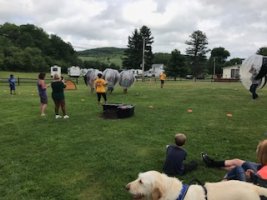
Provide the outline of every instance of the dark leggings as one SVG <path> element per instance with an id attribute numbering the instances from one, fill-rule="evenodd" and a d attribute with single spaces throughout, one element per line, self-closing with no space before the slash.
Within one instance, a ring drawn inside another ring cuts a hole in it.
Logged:
<path id="1" fill-rule="evenodd" d="M 252 98 L 255 99 L 258 97 L 257 93 L 256 92 L 258 85 L 259 84 L 252 84 L 250 87 L 249 91 L 252 93 Z"/>
<path id="2" fill-rule="evenodd" d="M 64 99 L 62 100 L 54 100 L 55 106 L 55 114 L 58 115 L 59 113 L 59 109 L 61 106 L 61 109 L 63 113 L 63 115 L 66 115 L 65 104 L 65 100 Z"/>
<path id="3" fill-rule="evenodd" d="M 97 93 L 97 98 L 99 103 L 102 95 L 106 103 L 107 100 L 106 95 L 106 93 Z"/>

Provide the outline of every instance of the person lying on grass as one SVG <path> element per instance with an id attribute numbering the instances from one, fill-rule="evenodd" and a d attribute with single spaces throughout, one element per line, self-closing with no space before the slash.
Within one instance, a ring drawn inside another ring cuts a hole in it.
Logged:
<path id="1" fill-rule="evenodd" d="M 237 158 L 233 159 L 225 160 L 216 160 L 212 158 L 205 153 L 202 153 L 202 158 L 207 167 L 223 168 L 227 170 L 228 171 L 225 176 L 223 180 L 236 180 L 252 182 L 256 183 L 260 179 L 266 180 L 266 185 L 267 183 L 267 138 L 259 143 L 257 147 L 256 152 L 258 163 L 242 160 Z"/>

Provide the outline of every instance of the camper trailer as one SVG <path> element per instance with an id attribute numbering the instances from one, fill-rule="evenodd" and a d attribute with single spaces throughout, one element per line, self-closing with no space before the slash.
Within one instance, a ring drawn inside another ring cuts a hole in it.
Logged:
<path id="1" fill-rule="evenodd" d="M 131 69 L 131 70 L 133 73 L 136 79 L 137 78 L 142 77 L 142 75 L 143 71 L 139 69 Z"/>
<path id="2" fill-rule="evenodd" d="M 68 68 L 68 75 L 71 77 L 80 77 L 81 73 L 81 71 L 80 67 L 76 66 L 71 66 L 73 67 Z"/>
<path id="3" fill-rule="evenodd" d="M 61 75 L 61 67 L 60 67 L 56 65 L 55 65 L 51 67 L 51 77 L 52 77 L 56 74 L 58 74 L 59 78 Z"/>

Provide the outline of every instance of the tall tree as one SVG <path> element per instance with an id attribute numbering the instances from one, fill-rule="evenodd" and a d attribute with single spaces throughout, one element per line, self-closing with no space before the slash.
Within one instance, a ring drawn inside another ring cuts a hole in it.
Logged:
<path id="1" fill-rule="evenodd" d="M 141 26 L 140 30 L 135 29 L 132 35 L 128 37 L 128 43 L 127 48 L 124 52 L 123 65 L 124 68 L 129 69 L 139 69 L 143 66 L 141 66 L 143 57 L 143 50 L 144 50 L 144 54 L 145 64 L 144 68 L 147 70 L 151 68 L 152 64 L 153 56 L 152 49 L 153 37 L 151 36 L 151 32 L 149 28 L 145 26 Z M 143 45 L 146 47 L 143 49 Z"/>
<path id="2" fill-rule="evenodd" d="M 256 54 L 260 55 L 267 56 L 267 47 L 262 47 L 258 49 L 256 53 Z"/>
<path id="3" fill-rule="evenodd" d="M 175 81 L 178 76 L 182 77 L 186 75 L 185 61 L 184 56 L 182 56 L 179 50 L 176 49 L 171 52 L 171 57 L 168 64 L 166 68 L 166 72 L 168 76 L 174 77 Z"/>
<path id="4" fill-rule="evenodd" d="M 144 65 L 145 63 L 144 68 L 145 70 L 149 70 L 152 66 L 153 62 L 153 60 L 152 45 L 154 41 L 153 40 L 152 34 L 150 30 L 147 26 L 142 26 L 140 30 L 140 33 L 145 43 L 144 46 L 145 44 L 144 54 L 145 56 L 144 61 L 145 59 Z"/>
<path id="5" fill-rule="evenodd" d="M 127 48 L 124 52 L 124 56 L 122 66 L 123 64 L 123 68 L 130 69 L 137 69 L 141 67 L 142 59 L 142 38 L 137 29 L 135 29 L 131 36 L 128 37 L 128 43 Z"/>
<path id="6" fill-rule="evenodd" d="M 226 60 L 230 55 L 229 51 L 228 51 L 223 47 L 216 47 L 211 50 L 211 55 L 209 59 L 209 73 L 211 74 L 215 73 L 216 74 L 222 74 L 223 69 L 222 68 L 224 67 Z"/>
<path id="7" fill-rule="evenodd" d="M 196 30 L 198 31 L 194 31 L 189 37 L 191 38 L 185 42 L 185 43 L 190 46 L 186 49 L 186 54 L 191 57 L 192 61 L 192 72 L 195 77 L 199 74 L 203 73 L 204 61 L 205 63 L 206 57 L 206 53 L 210 51 L 207 49 L 208 41 L 206 34 L 199 30 Z"/>

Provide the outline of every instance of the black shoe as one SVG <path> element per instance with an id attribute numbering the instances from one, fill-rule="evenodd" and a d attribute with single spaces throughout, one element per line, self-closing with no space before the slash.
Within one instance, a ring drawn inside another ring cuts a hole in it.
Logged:
<path id="1" fill-rule="evenodd" d="M 201 155 L 203 161 L 206 165 L 208 167 L 213 167 L 214 166 L 213 163 L 214 165 L 214 160 L 209 157 L 207 153 L 202 152 Z"/>

